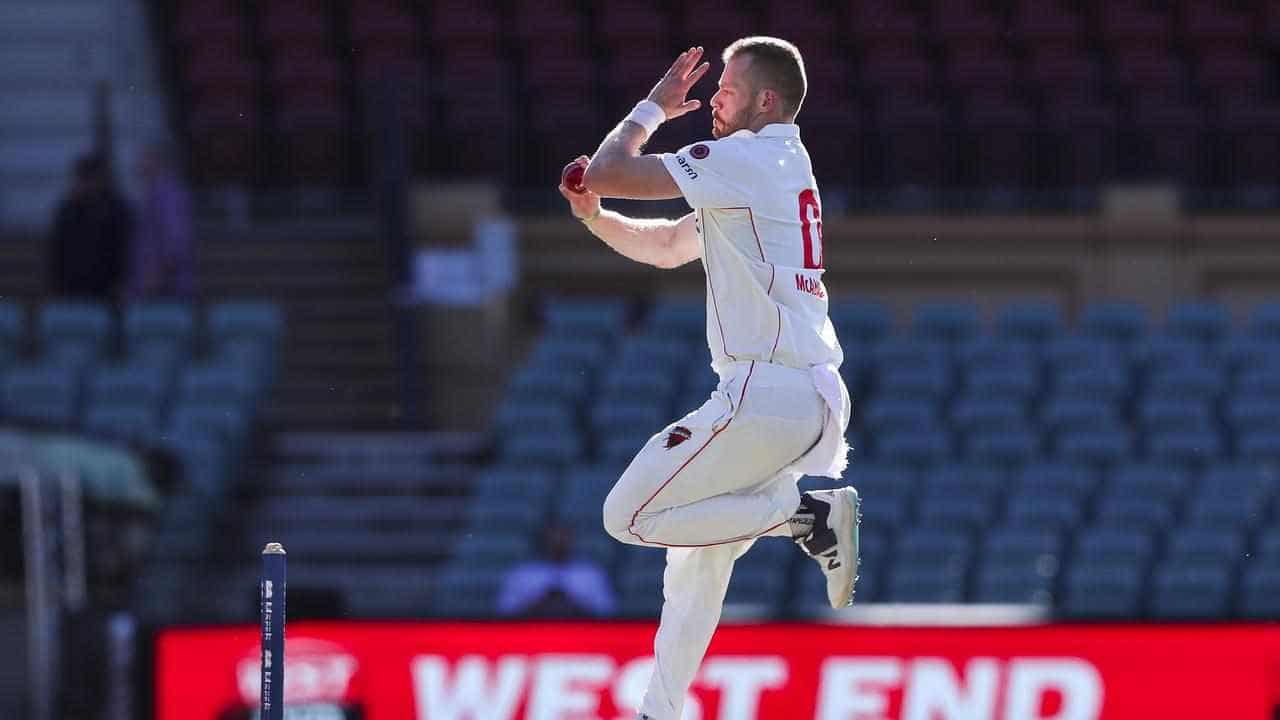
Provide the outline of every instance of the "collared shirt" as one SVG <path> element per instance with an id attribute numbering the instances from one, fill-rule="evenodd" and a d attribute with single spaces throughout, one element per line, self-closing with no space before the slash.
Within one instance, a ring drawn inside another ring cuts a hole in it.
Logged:
<path id="1" fill-rule="evenodd" d="M 820 197 L 807 151 L 800 140 L 798 125 L 774 122 L 755 132 L 743 129 L 723 138 L 695 143 L 660 157 L 694 212 L 707 284 L 707 337 L 714 367 L 719 371 L 729 362 L 747 360 L 764 361 L 802 369 L 825 364 L 840 365 L 844 355 L 828 317 L 828 295 L 822 279 L 824 272 Z"/>

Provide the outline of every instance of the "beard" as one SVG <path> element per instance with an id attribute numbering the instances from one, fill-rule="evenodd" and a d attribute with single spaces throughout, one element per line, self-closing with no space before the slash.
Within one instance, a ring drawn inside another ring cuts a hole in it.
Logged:
<path id="1" fill-rule="evenodd" d="M 749 108 L 744 108 L 735 115 L 728 117 L 722 117 L 713 112 L 712 119 L 712 134 L 715 139 L 723 138 L 749 126 L 750 119 L 748 115 Z"/>

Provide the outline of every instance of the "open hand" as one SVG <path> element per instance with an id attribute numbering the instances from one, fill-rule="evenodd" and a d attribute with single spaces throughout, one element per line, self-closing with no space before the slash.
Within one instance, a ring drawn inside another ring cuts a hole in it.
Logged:
<path id="1" fill-rule="evenodd" d="M 667 121 L 696 110 L 701 107 L 701 101 L 696 99 L 685 101 L 690 88 L 709 70 L 710 64 L 706 62 L 698 63 L 703 54 L 703 48 L 697 45 L 680 54 L 667 72 L 651 91 L 647 99 L 659 105 L 665 111 Z"/>

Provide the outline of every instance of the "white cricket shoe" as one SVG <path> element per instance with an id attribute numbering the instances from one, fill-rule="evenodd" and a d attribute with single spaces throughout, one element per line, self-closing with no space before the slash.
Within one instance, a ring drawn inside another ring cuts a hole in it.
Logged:
<path id="1" fill-rule="evenodd" d="M 860 498 L 854 488 L 847 486 L 835 489 L 804 492 L 802 502 L 815 516 L 814 529 L 808 536 L 795 540 L 803 551 L 816 561 L 826 577 L 828 599 L 832 608 L 838 609 L 852 604 L 859 563 Z"/>

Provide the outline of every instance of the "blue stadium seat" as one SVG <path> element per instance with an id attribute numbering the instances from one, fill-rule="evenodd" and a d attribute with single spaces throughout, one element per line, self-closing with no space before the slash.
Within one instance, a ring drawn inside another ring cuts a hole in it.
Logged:
<path id="1" fill-rule="evenodd" d="M 1270 430 L 1245 432 L 1239 437 L 1237 451 L 1240 458 L 1247 461 L 1272 464 L 1280 462 L 1280 436 Z"/>
<path id="2" fill-rule="evenodd" d="M 1062 433 L 1057 440 L 1057 457 L 1068 462 L 1091 463 L 1115 463 L 1128 459 L 1132 453 L 1132 444 L 1128 429 L 1118 427 L 1102 427 L 1091 430 L 1078 430 Z"/>
<path id="3" fill-rule="evenodd" d="M 881 567 L 891 565 L 890 560 L 894 546 L 895 532 L 904 526 L 893 527 L 870 525 L 866 524 L 864 513 L 864 523 L 860 530 L 860 557 L 862 566 Z M 808 561 L 802 559 L 801 565 L 808 566 Z"/>
<path id="4" fill-rule="evenodd" d="M 54 363 L 78 368 L 96 362 L 106 353 L 112 330 L 112 316 L 106 305 L 86 302 L 54 302 L 44 306 L 39 312 L 38 329 L 44 359 Z"/>
<path id="5" fill-rule="evenodd" d="M 970 434 L 967 455 L 970 460 L 1008 465 L 1017 465 L 1029 462 L 1040 456 L 1042 449 L 1041 439 L 1038 433 L 1030 429 L 1009 429 Z"/>
<path id="6" fill-rule="evenodd" d="M 608 373 L 603 379 L 601 393 L 606 397 L 631 401 L 637 398 L 644 398 L 668 404 L 673 398 L 677 389 L 676 385 L 677 377 L 666 371 L 655 367 L 644 370 L 625 371 L 615 370 Z"/>
<path id="7" fill-rule="evenodd" d="M 1140 370 L 1150 373 L 1162 372 L 1171 369 L 1192 365 L 1199 365 L 1205 361 L 1206 355 L 1204 347 L 1194 340 L 1186 337 L 1166 335 L 1154 335 L 1139 339 L 1131 350 L 1130 355 L 1133 365 Z"/>
<path id="8" fill-rule="evenodd" d="M 624 616 L 642 618 L 654 618 L 660 611 L 663 603 L 662 580 L 665 563 L 665 554 L 659 550 L 650 548 L 626 548 L 622 567 L 618 579 L 619 610 Z"/>
<path id="9" fill-rule="evenodd" d="M 894 603 L 958 603 L 963 601 L 965 596 L 964 572 L 949 567 L 935 568 L 905 566 L 898 564 L 891 571 L 885 600 Z"/>
<path id="10" fill-rule="evenodd" d="M 506 434 L 500 438 L 499 459 L 506 463 L 527 463 L 537 465 L 566 465 L 580 460 L 585 454 L 581 438 L 575 433 L 567 434 L 556 429 L 526 428 Z"/>
<path id="11" fill-rule="evenodd" d="M 604 365 L 609 353 L 606 341 L 598 337 L 587 335 L 572 335 L 548 333 L 539 338 L 527 362 L 527 366 L 564 370 L 569 370 L 591 374 Z"/>
<path id="12" fill-rule="evenodd" d="M 1065 335 L 1052 340 L 1044 347 L 1044 357 L 1047 365 L 1056 373 L 1074 370 L 1080 370 L 1096 367 L 1123 367 L 1124 359 L 1114 344 L 1102 339 L 1077 335 Z"/>
<path id="13" fill-rule="evenodd" d="M 1280 564 L 1270 564 L 1268 565 L 1254 565 L 1245 569 L 1242 580 L 1238 608 L 1239 613 L 1246 618 L 1280 620 Z"/>
<path id="14" fill-rule="evenodd" d="M 1061 307 L 1058 303 L 1050 301 L 1029 301 L 1006 305 L 999 313 L 996 323 L 997 333 L 1002 336 L 1034 343 L 1044 343 L 1059 334 L 1063 327 Z"/>
<path id="15" fill-rule="evenodd" d="M 1160 566 L 1155 572 L 1151 602 L 1151 611 L 1156 617 L 1205 619 L 1212 618 L 1225 618 L 1230 611 L 1231 589 L 1231 573 L 1222 566 L 1177 564 Z"/>
<path id="16" fill-rule="evenodd" d="M 1280 338 L 1260 338 L 1253 335 L 1230 335 L 1221 344 L 1217 353 L 1217 364 L 1233 374 L 1237 374 L 1246 370 L 1280 366 Z"/>
<path id="17" fill-rule="evenodd" d="M 1171 501 L 1158 497 L 1136 496 L 1123 492 L 1112 491 L 1103 495 L 1098 504 L 1097 518 L 1099 525 L 1122 528 L 1137 528 L 1155 531 L 1163 530 L 1173 524 L 1176 509 Z"/>
<path id="18" fill-rule="evenodd" d="M 26 316 L 23 307 L 16 302 L 8 301 L 0 301 L 0 369 L 16 363 L 26 350 Z"/>
<path id="19" fill-rule="evenodd" d="M 1001 431 L 1024 428 L 1027 424 L 1027 415 L 1024 403 L 1008 398 L 994 397 L 980 392 L 957 400 L 952 406 L 951 419 L 953 426 L 968 432 Z"/>
<path id="20" fill-rule="evenodd" d="M 1063 551 L 1063 538 L 1061 533 L 1052 526 L 1040 525 L 1029 526 L 1007 525 L 990 530 L 982 541 L 982 562 L 987 563 L 998 563 L 1003 565 L 1028 567 L 1051 575 L 1061 563 Z"/>
<path id="21" fill-rule="evenodd" d="M 1243 489 L 1235 493 L 1221 488 L 1203 488 L 1187 502 L 1187 522 L 1192 525 L 1237 530 L 1243 530 L 1259 526 L 1266 521 L 1267 516 L 1265 498 L 1248 492 Z"/>
<path id="22" fill-rule="evenodd" d="M 1148 532 L 1138 529 L 1115 527 L 1091 527 L 1081 529 L 1076 533 L 1072 561 L 1072 565 L 1101 566 L 1132 563 L 1141 566 L 1148 562 L 1153 555 L 1154 547 L 1152 535 Z"/>
<path id="23" fill-rule="evenodd" d="M 508 496 L 520 498 L 532 504 L 540 504 L 558 491 L 558 485 L 555 475 L 545 469 L 528 467 L 520 465 L 493 465 L 485 468 L 477 474 L 473 482 L 473 493 L 475 497 Z"/>
<path id="24" fill-rule="evenodd" d="M 655 302 L 645 323 L 649 333 L 658 337 L 671 337 L 692 341 L 705 336 L 706 328 L 706 302 L 702 299 L 663 298 Z"/>
<path id="25" fill-rule="evenodd" d="M 174 302 L 156 302 L 131 305 L 124 311 L 123 328 L 126 352 L 129 358 L 139 360 L 159 357 L 167 359 L 184 357 L 190 352 L 195 334 L 195 322 L 193 310 L 189 304 Z"/>
<path id="26" fill-rule="evenodd" d="M 488 527 L 485 532 L 472 531 L 459 533 L 452 554 L 453 559 L 470 565 L 496 567 L 508 567 L 533 557 L 535 546 L 533 535 L 525 528 L 511 528 L 500 526 Z"/>
<path id="27" fill-rule="evenodd" d="M 509 397 L 514 400 L 527 401 L 535 400 L 546 401 L 557 401 L 575 404 L 585 399 L 588 391 L 588 379 L 581 373 L 553 368 L 526 367 L 518 371 L 512 378 L 508 391 Z"/>
<path id="28" fill-rule="evenodd" d="M 888 335 L 893 325 L 891 314 L 887 306 L 882 303 L 873 301 L 845 301 L 830 303 L 829 316 L 842 340 L 847 337 L 861 344 L 868 345 L 875 344 Z"/>
<path id="29" fill-rule="evenodd" d="M 68 426 L 74 423 L 78 416 L 80 390 L 78 374 L 72 369 L 65 367 L 34 366 L 23 366 L 10 369 L 3 377 L 3 401 L 0 406 L 4 416 L 13 419 L 51 424 L 57 426 Z"/>
<path id="30" fill-rule="evenodd" d="M 128 442 L 143 443 L 153 438 L 159 432 L 159 421 L 155 411 L 145 406 L 115 405 L 98 405 L 89 407 L 83 418 L 83 426 L 86 431 L 101 436 Z"/>
<path id="31" fill-rule="evenodd" d="M 1243 371 L 1238 377 L 1235 384 L 1235 390 L 1238 396 L 1261 398 L 1266 398 L 1273 401 L 1280 400 L 1280 366 L 1267 366 Z"/>
<path id="32" fill-rule="evenodd" d="M 951 389 L 947 372 L 940 367 L 931 368 L 892 368 L 882 370 L 878 378 L 877 397 L 888 399 L 908 399 L 940 401 L 946 398 Z"/>
<path id="33" fill-rule="evenodd" d="M 863 494 L 910 493 L 914 488 L 918 478 L 916 472 L 908 466 L 868 462 L 856 462 L 850 463 L 844 477 Z"/>
<path id="34" fill-rule="evenodd" d="M 1080 319 L 1080 331 L 1086 335 L 1102 338 L 1120 344 L 1129 344 L 1145 332 L 1147 321 L 1145 311 L 1135 303 L 1106 301 L 1092 303 L 1085 307 Z"/>
<path id="35" fill-rule="evenodd" d="M 1052 605 L 1055 576 L 1043 574 L 1034 569 L 1019 565 L 1011 566 L 998 563 L 986 563 L 979 569 L 973 601 L 981 603 Z"/>
<path id="36" fill-rule="evenodd" d="M 663 404 L 654 403 L 649 397 L 639 397 L 626 402 L 603 399 L 592 408 L 590 421 L 593 431 L 599 434 L 610 432 L 629 432 L 647 438 L 664 428 L 670 421 Z"/>
<path id="37" fill-rule="evenodd" d="M 753 564 L 750 550 L 747 555 L 739 559 L 735 565 L 725 597 L 725 605 L 745 605 L 760 606 L 770 614 L 777 612 L 783 605 L 788 587 L 786 575 L 786 567 L 779 567 L 766 564 Z"/>
<path id="38" fill-rule="evenodd" d="M 976 333 L 979 327 L 978 309 L 973 304 L 958 302 L 923 302 L 916 307 L 913 314 L 912 331 L 918 337 L 953 344 L 963 342 Z"/>
<path id="39" fill-rule="evenodd" d="M 1035 369 L 1028 366 L 1014 366 L 1002 368 L 998 367 L 974 368 L 968 375 L 965 381 L 969 394 L 997 398 L 1009 398 L 1024 401 L 1031 399 L 1038 391 L 1038 381 Z"/>
<path id="40" fill-rule="evenodd" d="M 1100 566 L 1087 563 L 1077 563 L 1067 572 L 1061 609 L 1068 616 L 1078 618 L 1114 619 L 1136 617 L 1142 609 L 1143 570 L 1141 565 L 1132 563 Z"/>
<path id="41" fill-rule="evenodd" d="M 611 364 L 625 371 L 655 368 L 669 372 L 682 371 L 688 364 L 693 349 L 690 343 L 677 336 L 645 335 L 634 335 L 624 339 L 617 351 L 617 355 Z"/>
<path id="42" fill-rule="evenodd" d="M 1155 433 L 1148 438 L 1147 454 L 1150 459 L 1157 462 L 1164 462 L 1190 464 L 1212 462 L 1223 456 L 1225 445 L 1218 432 L 1212 429 L 1184 430 Z"/>
<path id="43" fill-rule="evenodd" d="M 874 435 L 885 432 L 930 430 L 939 428 L 936 402 L 925 399 L 912 399 L 876 397 L 869 402 L 864 412 L 863 419 L 866 429 Z"/>
<path id="44" fill-rule="evenodd" d="M 550 400 L 522 400 L 509 397 L 497 409 L 494 419 L 494 428 L 496 432 L 503 434 L 522 431 L 531 428 L 544 428 L 566 433 L 574 432 L 577 424 L 574 409 L 565 402 Z"/>
<path id="45" fill-rule="evenodd" d="M 1187 494 L 1191 485 L 1191 477 L 1184 468 L 1174 465 L 1159 463 L 1129 464 L 1119 466 L 1114 469 L 1109 484 L 1110 491 L 1118 495 L 1123 495 L 1160 498 L 1174 503 Z"/>
<path id="46" fill-rule="evenodd" d="M 455 561 L 439 570 L 431 607 L 432 613 L 438 616 L 465 618 L 491 617 L 495 611 L 494 601 L 505 578 L 508 568 L 479 565 Z M 479 597 L 487 600 L 477 601 Z"/>
<path id="47" fill-rule="evenodd" d="M 1280 340 L 1280 302 L 1267 302 L 1259 305 L 1255 308 L 1249 320 L 1248 327 L 1249 332 L 1253 335 L 1270 339 Z"/>
<path id="48" fill-rule="evenodd" d="M 1174 431 L 1209 430 L 1213 424 L 1212 410 L 1207 401 L 1200 399 L 1174 395 L 1154 397 L 1142 401 L 1138 407 L 1138 414 L 1146 431 L 1156 433 Z"/>
<path id="49" fill-rule="evenodd" d="M 1238 396 L 1227 403 L 1225 414 L 1233 431 L 1241 436 L 1256 432 L 1275 434 L 1280 433 L 1280 404 L 1273 399 L 1244 396 Z"/>
<path id="50" fill-rule="evenodd" d="M 641 433 L 625 430 L 611 430 L 599 434 L 596 439 L 597 445 L 595 458 L 599 463 L 618 465 L 628 464 L 644 446 L 647 441 L 652 437 L 651 433 Z"/>
<path id="51" fill-rule="evenodd" d="M 1217 464 L 1206 469 L 1201 481 L 1199 489 L 1203 494 L 1232 494 L 1246 497 L 1255 502 L 1264 502 L 1280 488 L 1280 478 L 1271 467 L 1245 462 L 1235 464 Z"/>
<path id="52" fill-rule="evenodd" d="M 893 568 L 910 567 L 938 570 L 955 569 L 961 572 L 966 571 L 972 556 L 972 541 L 967 533 L 956 531 L 919 526 L 905 529 L 899 533 L 893 544 Z"/>
<path id="53" fill-rule="evenodd" d="M 221 301 L 207 309 L 207 330 L 213 347 L 217 348 L 229 341 L 240 339 L 247 339 L 268 347 L 276 347 L 284 331 L 284 316 L 280 307 L 273 302 L 256 300 Z"/>
<path id="54" fill-rule="evenodd" d="M 995 514 L 995 507 L 990 496 L 983 493 L 975 493 L 966 489 L 956 488 L 947 489 L 935 488 L 921 498 L 918 510 L 918 519 L 921 524 L 938 528 L 952 528 L 960 530 L 976 530 L 989 525 Z"/>
<path id="55" fill-rule="evenodd" d="M 1244 534 L 1238 531 L 1219 528 L 1193 527 L 1173 527 L 1168 536 L 1165 557 L 1166 563 L 1172 565 L 1212 565 L 1230 569 L 1245 560 L 1246 546 Z"/>
<path id="56" fill-rule="evenodd" d="M 1167 332 L 1179 336 L 1187 337 L 1206 344 L 1216 343 L 1230 332 L 1232 324 L 1230 314 L 1226 307 L 1220 303 L 1209 301 L 1182 301 L 1173 305 L 1169 312 L 1166 324 Z"/>
<path id="57" fill-rule="evenodd" d="M 949 368 L 948 354 L 944 345 L 937 342 L 901 337 L 889 337 L 873 347 L 871 354 L 871 359 L 878 373 L 883 374 L 892 370 L 930 370 L 946 372 Z"/>
<path id="58" fill-rule="evenodd" d="M 525 533 L 532 534 L 545 520 L 544 506 L 540 503 L 531 503 L 528 498 L 510 495 L 506 496 L 499 495 L 482 498 L 470 503 L 467 510 L 468 532 L 482 534 L 492 532 L 499 527 L 503 533 Z"/>
<path id="59" fill-rule="evenodd" d="M 990 368 L 1012 369 L 1033 368 L 1038 364 L 1035 351 L 1029 343 L 1004 337 L 983 335 L 970 340 L 960 345 L 957 351 L 956 356 L 961 365 L 968 371 Z"/>
<path id="60" fill-rule="evenodd" d="M 562 504 L 560 508 L 561 518 L 578 526 L 600 527 L 602 522 L 602 510 L 605 499 L 625 468 L 614 465 L 577 465 L 570 468 L 565 472 L 562 484 Z"/>
<path id="61" fill-rule="evenodd" d="M 229 456 L 237 456 L 245 449 L 250 429 L 250 417 L 244 408 L 234 403 L 202 403 L 197 405 L 179 405 L 173 408 L 166 426 L 166 432 L 177 434 L 204 434 L 217 439 Z"/>
<path id="62" fill-rule="evenodd" d="M 876 456 L 879 460 L 894 463 L 924 465 L 940 463 L 952 455 L 952 443 L 949 435 L 940 431 L 919 431 L 886 433 L 876 440 Z"/>
<path id="63" fill-rule="evenodd" d="M 1159 372 L 1150 378 L 1148 392 L 1154 396 L 1177 397 L 1199 399 L 1211 402 L 1221 396 L 1227 387 L 1221 373 L 1216 367 L 1191 365 Z"/>
<path id="64" fill-rule="evenodd" d="M 1115 402 L 1093 398 L 1057 396 L 1046 403 L 1041 414 L 1041 420 L 1045 427 L 1052 432 L 1059 432 L 1095 428 L 1101 426 L 1111 426 L 1120 423 Z"/>
<path id="65" fill-rule="evenodd" d="M 626 301 L 620 298 L 610 297 L 594 297 L 592 298 L 553 298 L 546 301 L 543 306 L 543 315 L 544 325 L 548 331 L 558 334 L 588 336 L 603 338 L 611 338 L 621 334 L 625 327 L 627 308 Z"/>
<path id="66" fill-rule="evenodd" d="M 1099 481 L 1099 475 L 1094 469 L 1086 465 L 1056 461 L 1049 461 L 1025 465 L 1016 478 L 1015 486 L 1023 491 L 1031 493 L 1061 493 L 1077 499 L 1082 500 L 1094 491 Z"/>
<path id="67" fill-rule="evenodd" d="M 87 385 L 87 400 L 91 406 L 129 406 L 146 408 L 152 413 L 158 413 L 165 402 L 170 379 L 149 366 L 127 365 L 121 366 L 102 367 L 91 373 Z"/>
<path id="68" fill-rule="evenodd" d="M 816 613 L 824 615 L 831 611 L 827 597 L 825 578 L 815 567 L 806 567 L 802 569 L 796 591 L 791 599 L 790 606 L 791 611 L 802 616 Z M 855 587 L 855 604 L 879 601 L 883 593 L 880 580 L 882 573 L 877 569 L 869 567 L 864 563 L 860 569 Z"/>
<path id="69" fill-rule="evenodd" d="M 1055 390 L 1058 397 L 1086 398 L 1112 402 L 1122 400 L 1131 394 L 1130 380 L 1127 373 L 1119 366 L 1100 366 L 1067 369 L 1060 372 L 1057 377 Z"/>
<path id="70" fill-rule="evenodd" d="M 1008 484 L 1008 474 L 1002 467 L 984 463 L 947 463 L 928 472 L 924 477 L 923 494 L 941 490 L 956 489 L 990 496 L 1002 492 Z"/>
<path id="71" fill-rule="evenodd" d="M 869 493 L 864 489 L 859 488 L 863 515 L 862 528 L 879 528 L 887 530 L 891 530 L 904 526 L 911 518 L 911 502 L 907 494 L 883 494 Z"/>
<path id="72" fill-rule="evenodd" d="M 1009 498 L 1007 510 L 1007 522 L 1013 525 L 1029 528 L 1068 529 L 1078 525 L 1083 516 L 1082 503 L 1077 496 L 1064 492 L 1053 492 L 1037 489 L 1017 492 Z"/>
<path id="73" fill-rule="evenodd" d="M 190 365 L 184 370 L 179 378 L 176 402 L 183 404 L 224 403 L 235 403 L 251 412 L 261 403 L 262 385 L 251 369 L 229 364 Z"/>
<path id="74" fill-rule="evenodd" d="M 594 528 L 577 528 L 572 543 L 572 557 L 592 561 L 607 569 L 613 565 L 622 545 L 609 535 L 600 527 Z"/>

